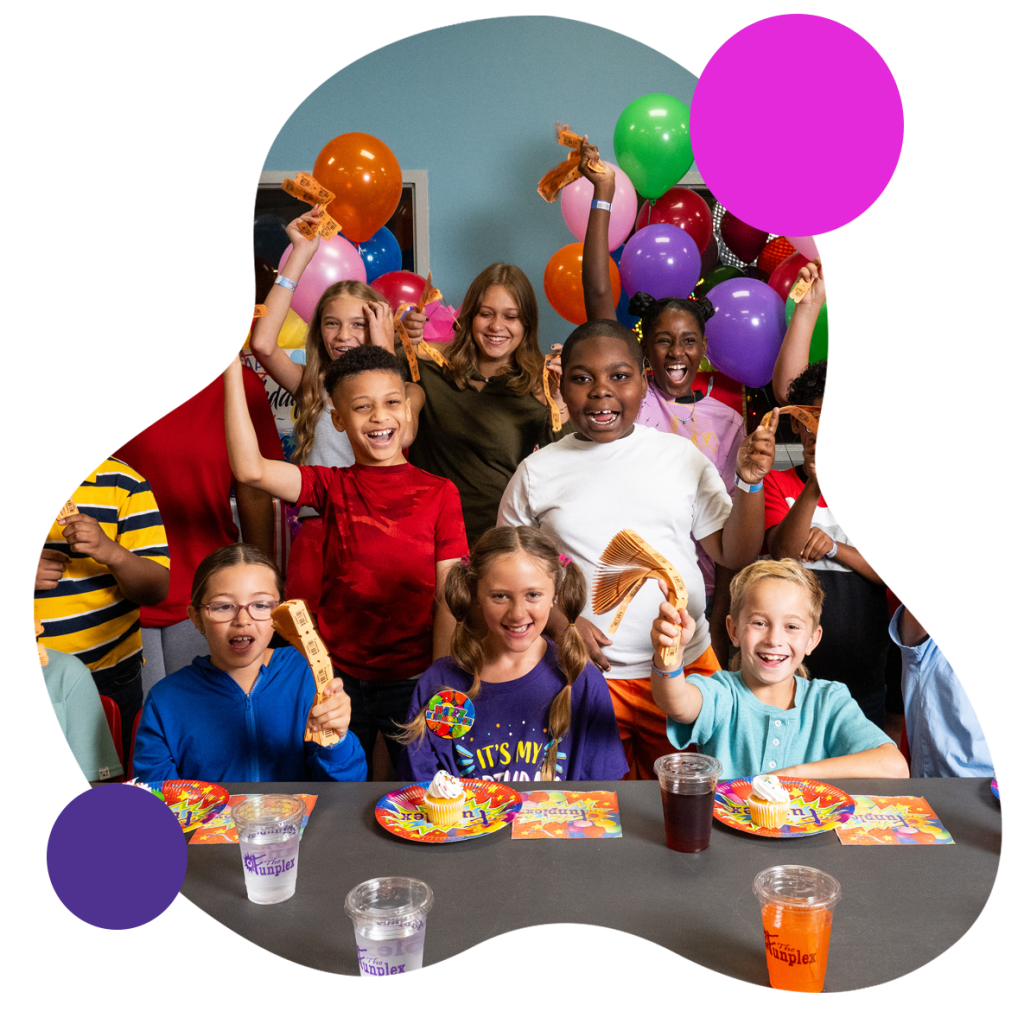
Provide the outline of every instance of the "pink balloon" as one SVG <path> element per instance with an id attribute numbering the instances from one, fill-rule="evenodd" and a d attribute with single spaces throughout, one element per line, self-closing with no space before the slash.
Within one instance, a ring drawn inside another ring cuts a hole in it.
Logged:
<path id="1" fill-rule="evenodd" d="M 440 299 L 425 306 L 424 311 L 428 319 L 424 326 L 423 337 L 426 342 L 448 342 L 454 339 L 455 333 L 454 321 L 458 318 L 461 307 L 446 306 Z"/>
<path id="2" fill-rule="evenodd" d="M 637 201 L 636 192 L 627 174 L 615 165 L 608 163 L 615 170 L 615 192 L 610 214 L 609 233 L 609 253 L 624 243 L 633 227 L 637 214 Z M 594 187 L 590 181 L 582 176 L 561 190 L 561 209 L 563 217 L 569 229 L 580 242 L 584 241 L 594 192 Z"/>
<path id="3" fill-rule="evenodd" d="M 366 282 L 365 267 L 356 247 L 340 235 L 322 241 L 316 253 L 303 274 L 292 296 L 291 309 L 309 324 L 312 319 L 316 306 L 323 292 L 331 285 L 339 281 L 352 280 Z M 290 244 L 281 256 L 278 266 L 284 268 L 292 249 Z"/>
<path id="4" fill-rule="evenodd" d="M 800 253 L 809 260 L 815 260 L 820 258 L 818 250 L 813 236 L 787 236 L 789 240 Z"/>

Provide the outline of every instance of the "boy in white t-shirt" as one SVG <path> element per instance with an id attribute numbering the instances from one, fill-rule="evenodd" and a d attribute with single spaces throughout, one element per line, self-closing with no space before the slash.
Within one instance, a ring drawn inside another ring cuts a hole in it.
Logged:
<path id="1" fill-rule="evenodd" d="M 720 668 L 710 644 L 702 578 L 691 533 L 715 562 L 738 569 L 757 559 L 765 535 L 762 479 L 772 467 L 777 416 L 745 439 L 737 455 L 738 486 L 733 503 L 714 465 L 687 439 L 634 424 L 647 387 L 634 334 L 616 321 L 596 319 L 573 331 L 562 350 L 562 393 L 577 432 L 534 453 L 519 466 L 503 496 L 497 524 L 538 527 L 581 566 L 591 590 L 601 553 L 618 530 L 631 528 L 679 569 L 689 592 L 689 611 L 698 624 L 683 657 L 688 673 L 711 674 Z M 651 699 L 649 622 L 656 616 L 661 594 L 652 583 L 637 593 L 612 640 L 603 632 L 615 614 L 596 615 L 589 600 L 585 616 L 576 621 L 592 659 L 607 676 L 632 777 L 653 778 L 653 760 L 676 749 L 667 741 L 665 717 Z M 556 605 L 548 626 L 557 637 L 567 622 Z"/>

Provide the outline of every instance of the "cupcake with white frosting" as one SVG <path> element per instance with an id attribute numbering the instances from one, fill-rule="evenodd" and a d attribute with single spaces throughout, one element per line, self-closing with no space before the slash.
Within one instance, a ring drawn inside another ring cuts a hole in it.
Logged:
<path id="1" fill-rule="evenodd" d="M 776 775 L 760 775 L 753 778 L 751 784 L 751 792 L 748 798 L 748 804 L 752 822 L 759 827 L 779 828 L 786 823 L 791 800 L 789 794 Z"/>
<path id="2" fill-rule="evenodd" d="M 461 821 L 463 807 L 466 800 L 466 794 L 461 781 L 445 771 L 438 771 L 426 792 L 421 806 L 432 824 L 443 829 L 450 829 Z"/>

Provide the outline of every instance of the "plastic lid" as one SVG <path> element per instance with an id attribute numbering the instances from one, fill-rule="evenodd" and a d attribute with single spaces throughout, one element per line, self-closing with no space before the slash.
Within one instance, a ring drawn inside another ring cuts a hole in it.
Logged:
<path id="1" fill-rule="evenodd" d="M 232 817 L 235 824 L 250 829 L 257 827 L 275 824 L 304 816 L 306 812 L 306 806 L 302 798 L 291 795 L 279 794 L 260 794 L 251 796 L 231 808 Z"/>
<path id="2" fill-rule="evenodd" d="M 832 876 L 813 867 L 797 865 L 779 865 L 760 871 L 753 883 L 753 891 L 763 904 L 779 904 L 793 908 L 813 908 L 824 907 L 830 909 L 840 898 L 841 888 L 839 882 Z"/>
<path id="3" fill-rule="evenodd" d="M 659 757 L 654 763 L 654 770 L 659 779 L 664 777 L 697 782 L 706 782 L 717 781 L 722 771 L 722 764 L 714 757 L 693 752 L 680 752 Z"/>
<path id="4" fill-rule="evenodd" d="M 433 905 L 433 894 L 429 885 L 418 879 L 394 876 L 368 880 L 354 887 L 348 894 L 345 901 L 345 911 L 353 920 L 390 925 L 402 925 L 417 922 L 423 919 Z"/>

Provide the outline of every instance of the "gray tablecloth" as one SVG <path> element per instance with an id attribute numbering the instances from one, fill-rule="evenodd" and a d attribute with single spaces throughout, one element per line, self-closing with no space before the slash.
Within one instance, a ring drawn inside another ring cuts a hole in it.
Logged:
<path id="1" fill-rule="evenodd" d="M 374 807 L 395 783 L 236 784 L 225 787 L 234 792 L 307 792 L 319 795 L 300 848 L 298 887 L 294 898 L 274 906 L 257 906 L 246 899 L 240 855 L 236 845 L 189 846 L 188 870 L 182 893 L 224 925 L 268 950 L 303 965 L 341 974 L 358 974 L 353 930 L 343 908 L 346 892 L 363 880 L 388 874 L 420 877 L 434 889 L 435 903 L 428 920 L 424 965 L 436 963 L 507 930 L 547 923 L 584 923 L 621 929 L 660 944 L 697 963 L 742 980 L 767 986 L 768 980 L 759 909 L 750 884 L 762 868 L 784 863 L 808 864 L 834 875 L 843 887 L 835 914 L 825 991 L 841 991 L 882 983 L 913 971 L 948 948 L 971 927 L 989 896 L 997 870 L 1001 833 L 1000 808 L 985 779 L 919 780 L 834 780 L 834 784 L 852 794 L 924 796 L 953 837 L 956 845 L 888 848 L 842 846 L 833 833 L 784 840 L 752 837 L 715 822 L 710 848 L 699 854 L 680 854 L 667 849 L 657 782 L 567 783 L 543 788 L 615 790 L 624 834 L 612 840 L 511 840 L 511 828 L 450 845 L 417 843 L 392 836 L 375 822 Z M 529 791 L 537 786 L 523 783 L 512 788 Z"/>

